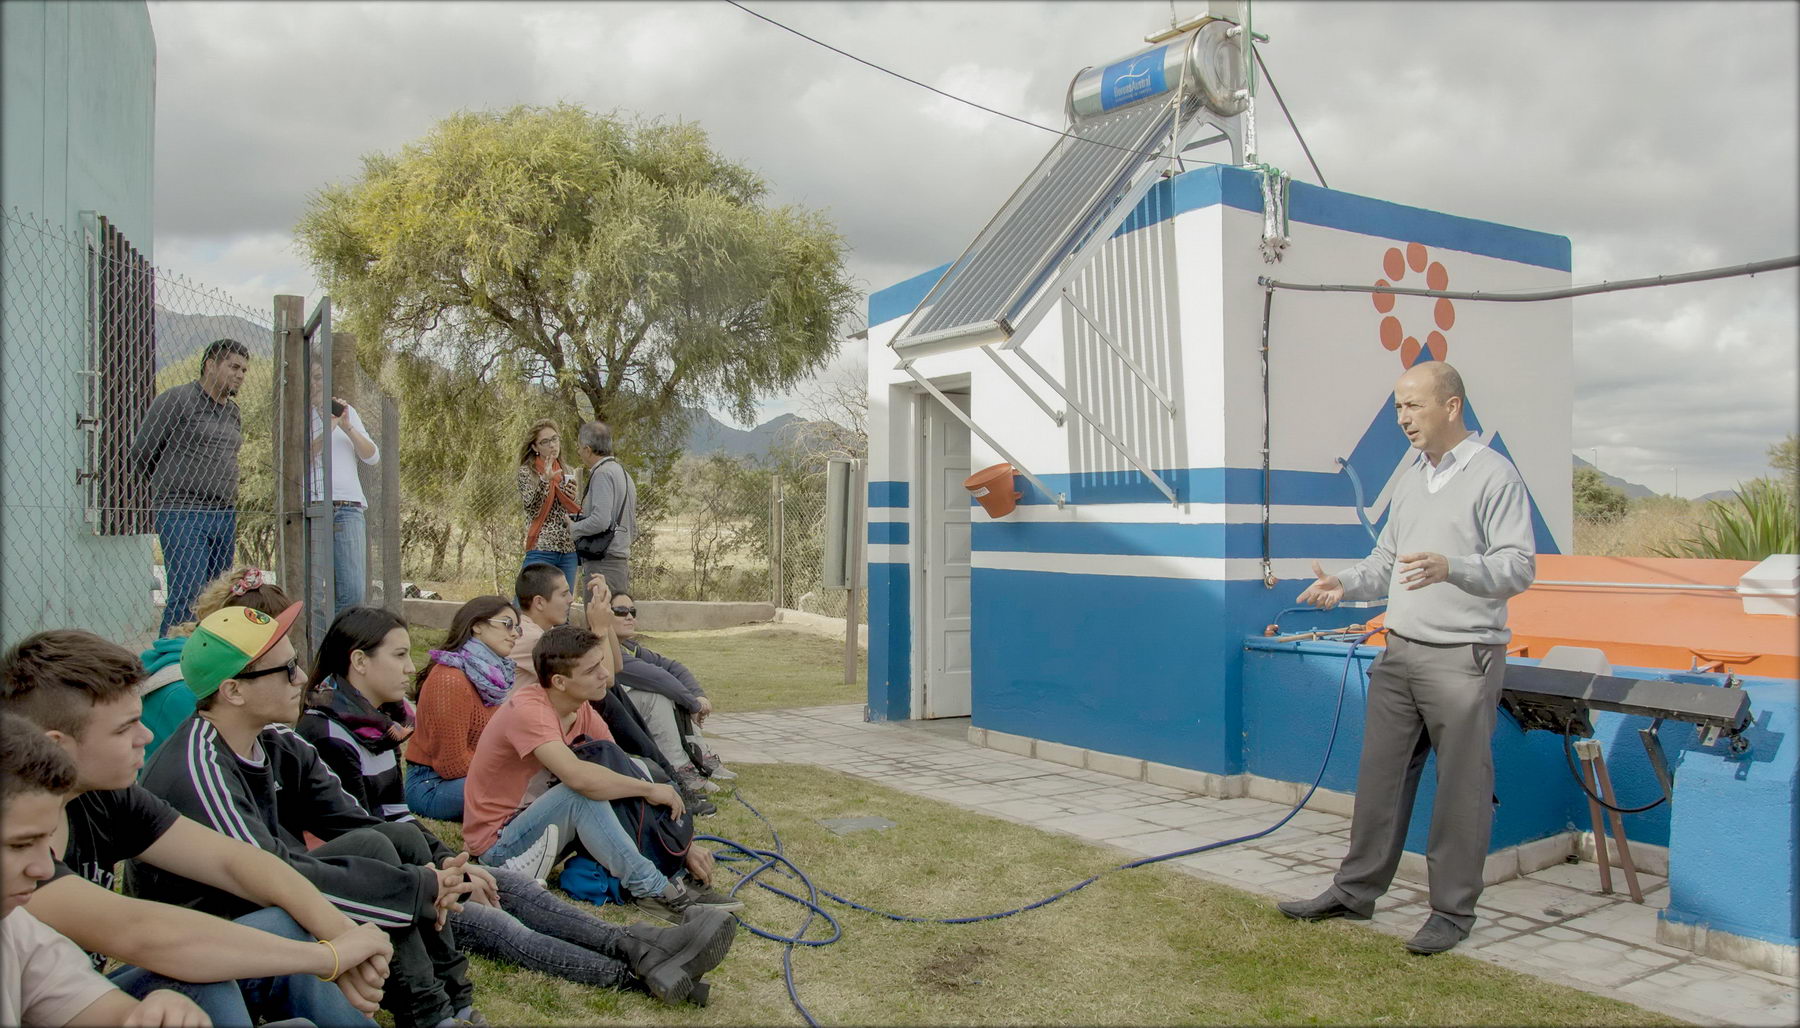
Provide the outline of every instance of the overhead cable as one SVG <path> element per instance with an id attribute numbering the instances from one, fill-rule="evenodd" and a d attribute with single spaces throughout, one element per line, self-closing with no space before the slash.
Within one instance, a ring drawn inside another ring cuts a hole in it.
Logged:
<path id="1" fill-rule="evenodd" d="M 893 70 L 830 44 L 754 10 L 735 0 L 723 1 L 764 22 L 853 61 L 948 99 L 1026 126 L 1085 143 L 1151 158 L 1167 156 L 1164 152 L 1148 152 L 1091 139 L 1074 136 L 1069 130 L 1056 128 L 975 102 Z M 1222 163 L 1182 157 L 1183 161 L 1194 163 Z"/>

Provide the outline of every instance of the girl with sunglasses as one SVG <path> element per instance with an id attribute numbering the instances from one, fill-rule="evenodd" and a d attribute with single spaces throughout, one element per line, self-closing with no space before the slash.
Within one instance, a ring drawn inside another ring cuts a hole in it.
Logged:
<path id="1" fill-rule="evenodd" d="M 464 864 L 471 880 L 480 883 L 461 909 L 452 908 L 450 923 L 455 938 L 470 952 L 565 980 L 615 989 L 639 983 L 656 998 L 674 1001 L 695 996 L 697 980 L 723 958 L 734 936 L 735 924 L 727 912 L 691 915 L 681 926 L 665 929 L 642 923 L 623 929 L 586 913 L 550 892 L 541 882 L 543 860 L 530 870 Z M 399 750 L 414 734 L 412 707 L 405 701 L 413 671 L 406 621 L 383 608 L 348 607 L 334 619 L 321 643 L 311 678 L 312 686 L 298 728 L 337 775 L 344 790 L 373 816 L 389 822 L 410 822 L 422 833 L 438 867 L 468 858 L 452 852 L 409 811 L 399 769 Z M 466 603 L 453 621 L 464 644 L 453 651 L 433 651 L 431 670 L 456 668 L 470 689 L 498 688 L 481 669 L 493 647 L 494 633 L 517 634 L 517 612 L 501 598 L 489 596 Z M 510 662 L 496 656 L 509 670 L 498 678 L 510 686 Z M 424 687 L 449 691 L 455 686 L 441 681 Z"/>

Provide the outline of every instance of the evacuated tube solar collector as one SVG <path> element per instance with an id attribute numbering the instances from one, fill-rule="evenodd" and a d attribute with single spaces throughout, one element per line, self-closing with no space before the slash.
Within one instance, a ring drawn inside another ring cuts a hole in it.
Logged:
<path id="1" fill-rule="evenodd" d="M 1176 38 L 1076 74 L 1065 98 L 1069 128 L 958 260 L 947 270 L 889 343 L 906 362 L 929 353 L 995 344 L 1016 345 L 1055 303 L 1064 286 L 1126 218 L 1156 181 L 1175 170 L 1177 157 L 1207 125 L 1215 128 L 1232 144 L 1234 161 L 1242 162 L 1246 94 L 1241 29 L 1227 20 L 1210 18 Z"/>

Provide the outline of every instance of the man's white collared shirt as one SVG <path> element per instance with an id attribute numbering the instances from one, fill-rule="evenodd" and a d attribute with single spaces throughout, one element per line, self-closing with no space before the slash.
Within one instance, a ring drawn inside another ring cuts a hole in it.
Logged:
<path id="1" fill-rule="evenodd" d="M 1435 494 L 1453 477 L 1455 473 L 1471 459 L 1475 452 L 1484 446 L 1476 434 L 1470 433 L 1465 439 L 1450 450 L 1433 466 L 1427 458 L 1421 458 L 1426 464 L 1426 486 L 1429 493 Z"/>

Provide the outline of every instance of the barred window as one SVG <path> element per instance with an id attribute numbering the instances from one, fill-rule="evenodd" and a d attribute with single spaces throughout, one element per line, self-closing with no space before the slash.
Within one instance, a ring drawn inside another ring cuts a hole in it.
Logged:
<path id="1" fill-rule="evenodd" d="M 147 483 L 133 471 L 127 454 L 155 394 L 155 276 L 151 265 L 104 216 L 87 228 L 88 286 L 88 341 L 83 410 L 79 424 L 85 434 L 84 466 L 77 475 L 85 487 L 86 518 L 98 535 L 134 535 L 153 531 Z"/>

